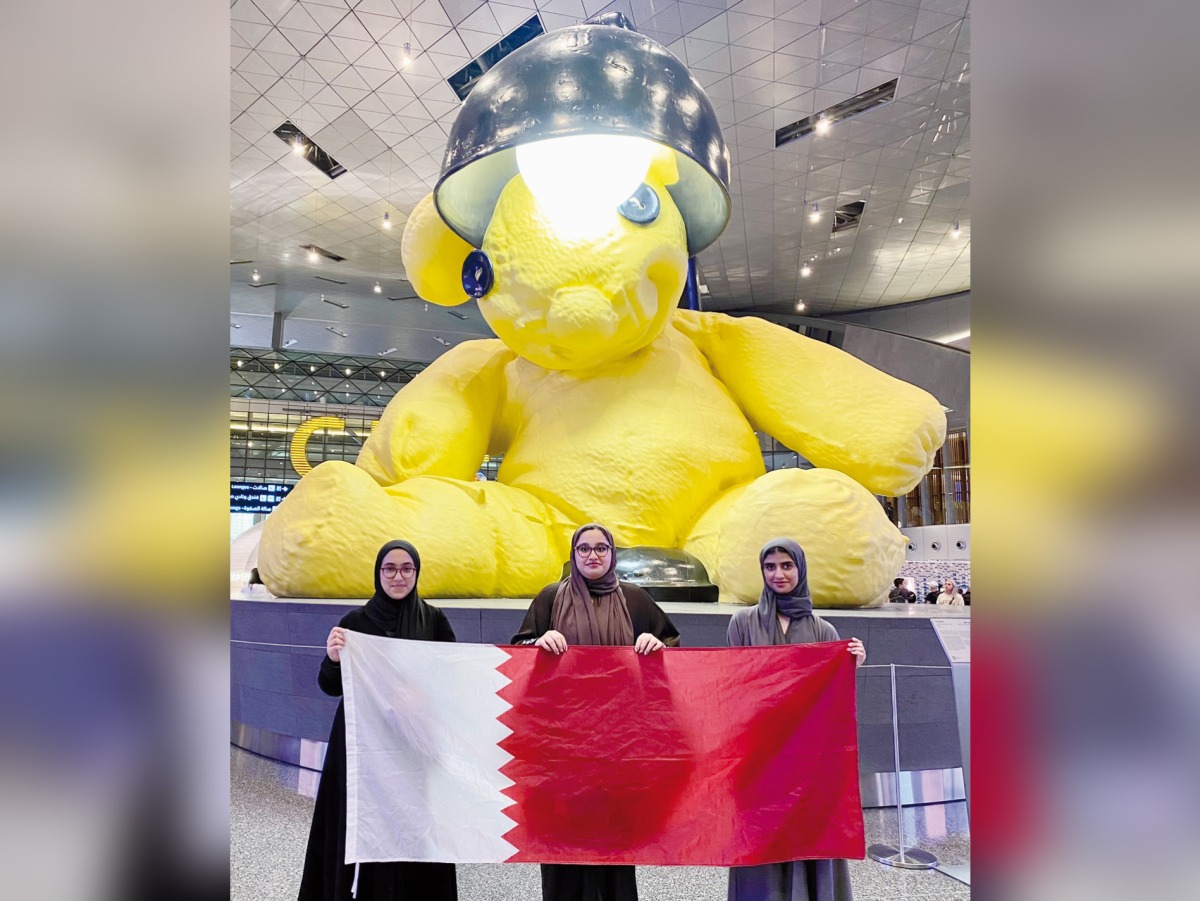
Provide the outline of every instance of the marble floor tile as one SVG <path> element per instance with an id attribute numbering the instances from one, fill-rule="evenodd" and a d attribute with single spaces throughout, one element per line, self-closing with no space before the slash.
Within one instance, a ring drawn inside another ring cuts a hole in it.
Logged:
<path id="1" fill-rule="evenodd" d="M 259 757 L 237 748 L 231 748 L 231 900 L 239 901 L 289 901 L 297 895 L 318 778 L 316 773 Z M 882 865 L 869 859 L 849 862 L 856 901 L 968 901 L 971 888 L 934 870 L 903 870 Z M 965 802 L 905 808 L 907 845 L 929 851 L 947 865 L 970 862 L 970 836 Z M 466 864 L 457 867 L 460 901 L 537 901 L 540 897 L 539 873 L 536 864 Z M 726 871 L 720 868 L 695 867 L 638 867 L 640 901 L 725 901 Z M 867 843 L 897 844 L 895 808 L 865 810 L 864 815 Z"/>

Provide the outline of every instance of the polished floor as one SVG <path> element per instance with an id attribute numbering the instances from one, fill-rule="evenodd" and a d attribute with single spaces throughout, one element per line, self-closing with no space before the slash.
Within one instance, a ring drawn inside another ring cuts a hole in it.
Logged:
<path id="1" fill-rule="evenodd" d="M 235 901 L 282 901 L 296 898 L 318 774 L 256 756 L 231 746 L 231 898 Z M 896 899 L 963 901 L 970 898 L 969 886 L 935 870 L 900 870 L 868 860 L 850 862 L 856 901 L 892 901 Z M 965 803 L 958 802 L 905 809 L 908 844 L 934 853 L 942 865 L 969 864 L 970 840 Z M 724 901 L 726 894 L 726 870 L 718 868 L 692 867 L 638 867 L 639 894 L 642 901 Z M 457 868 L 460 901 L 511 901 L 540 898 L 537 865 L 518 864 L 462 865 Z M 895 809 L 864 811 L 867 843 L 897 844 Z"/>

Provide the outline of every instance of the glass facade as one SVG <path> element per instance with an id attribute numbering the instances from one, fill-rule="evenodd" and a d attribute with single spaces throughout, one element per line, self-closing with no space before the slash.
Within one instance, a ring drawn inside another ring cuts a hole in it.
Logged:
<path id="1" fill-rule="evenodd" d="M 905 496 L 884 501 L 891 520 L 901 528 L 940 525 L 966 524 L 970 522 L 970 483 L 969 430 L 949 432 L 945 443 L 936 453 L 933 467 L 918 486 Z"/>

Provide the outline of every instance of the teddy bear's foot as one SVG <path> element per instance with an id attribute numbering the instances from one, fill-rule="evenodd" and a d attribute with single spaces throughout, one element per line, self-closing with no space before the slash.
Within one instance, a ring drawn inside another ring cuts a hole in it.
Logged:
<path id="1" fill-rule="evenodd" d="M 748 604 L 758 601 L 763 583 L 758 561 L 759 550 L 773 537 L 791 537 L 805 550 L 811 594 L 816 607 L 863 607 L 885 601 L 888 588 L 904 562 L 905 539 L 888 518 L 877 499 L 849 476 L 828 469 L 786 469 L 767 473 L 749 484 L 731 489 L 714 503 L 695 525 L 684 548 L 701 559 L 721 589 L 721 601 Z"/>
<path id="2" fill-rule="evenodd" d="M 439 477 L 418 477 L 384 489 L 363 470 L 351 464 L 331 461 L 320 465 L 306 475 L 265 522 L 257 565 L 265 585 L 276 595 L 292 597 L 360 598 L 373 594 L 373 565 L 380 546 L 393 539 L 410 539 L 421 555 L 420 593 L 427 597 L 528 597 L 559 577 L 573 527 L 560 513 L 527 493 L 496 482 L 469 482 Z"/>

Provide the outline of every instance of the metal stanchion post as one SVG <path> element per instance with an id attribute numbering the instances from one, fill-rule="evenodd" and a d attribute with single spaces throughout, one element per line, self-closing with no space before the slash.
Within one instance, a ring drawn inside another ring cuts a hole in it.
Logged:
<path id="1" fill-rule="evenodd" d="M 891 686 L 891 709 L 894 746 L 894 767 L 897 819 L 899 843 L 897 848 L 884 844 L 872 844 L 867 851 L 870 858 L 885 865 L 913 869 L 926 869 L 935 867 L 938 862 L 936 856 L 929 852 L 918 848 L 906 847 L 900 780 L 899 730 L 898 725 L 896 672 L 896 664 L 890 664 Z"/>

